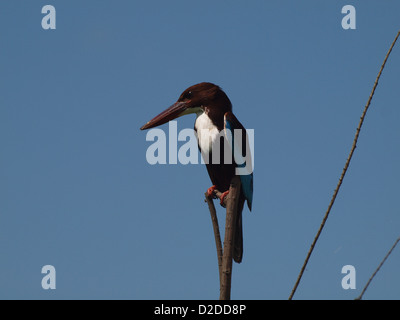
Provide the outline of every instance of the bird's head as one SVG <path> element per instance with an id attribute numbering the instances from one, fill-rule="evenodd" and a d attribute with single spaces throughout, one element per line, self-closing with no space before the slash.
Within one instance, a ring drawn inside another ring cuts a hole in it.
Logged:
<path id="1" fill-rule="evenodd" d="M 187 114 L 195 113 L 199 114 L 205 112 L 208 114 L 214 114 L 216 119 L 223 121 L 223 115 L 227 112 L 232 110 L 232 106 L 230 100 L 220 87 L 214 84 L 206 82 L 204 82 L 192 86 L 188 88 L 183 92 L 175 103 L 148 122 L 139 129 L 143 130 L 155 127 Z"/>

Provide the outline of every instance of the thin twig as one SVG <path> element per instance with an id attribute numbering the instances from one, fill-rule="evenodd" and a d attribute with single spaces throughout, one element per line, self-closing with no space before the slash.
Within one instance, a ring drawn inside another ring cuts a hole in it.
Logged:
<path id="1" fill-rule="evenodd" d="M 400 34 L 400 30 L 396 36 L 392 44 L 387 53 L 379 72 L 370 95 L 359 122 L 351 150 L 346 162 L 330 203 L 321 224 L 317 233 L 312 243 L 299 275 L 290 295 L 288 300 L 291 300 L 299 284 L 307 264 L 312 253 L 316 243 L 319 237 L 326 222 L 337 195 L 341 186 L 345 175 L 349 166 L 352 157 L 355 150 L 361 128 L 368 109 L 369 107 L 379 80 L 387 60 Z"/>
<path id="2" fill-rule="evenodd" d="M 216 213 L 216 211 L 212 198 L 208 196 L 207 191 L 205 194 L 206 201 L 208 204 L 209 209 L 211 217 L 213 227 L 216 246 L 218 262 L 219 274 L 220 286 L 221 288 L 222 274 L 222 262 L 223 252 L 220 233 L 219 228 L 218 219 Z"/>
<path id="3" fill-rule="evenodd" d="M 395 242 L 384 258 L 381 262 L 378 267 L 372 275 L 365 286 L 360 295 L 354 300 L 361 300 L 370 283 L 373 279 L 382 266 L 390 255 L 397 244 L 400 240 L 400 236 Z"/>

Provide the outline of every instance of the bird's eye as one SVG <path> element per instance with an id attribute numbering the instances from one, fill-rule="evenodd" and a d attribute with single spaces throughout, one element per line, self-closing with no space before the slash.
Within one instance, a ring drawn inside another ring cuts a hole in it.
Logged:
<path id="1" fill-rule="evenodd" d="M 185 93 L 184 98 L 185 99 L 191 99 L 192 97 L 192 91 L 189 91 Z"/>

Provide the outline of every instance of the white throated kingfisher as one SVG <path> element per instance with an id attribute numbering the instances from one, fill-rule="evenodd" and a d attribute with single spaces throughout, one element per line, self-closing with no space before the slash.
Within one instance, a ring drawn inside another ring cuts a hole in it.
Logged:
<path id="1" fill-rule="evenodd" d="M 232 112 L 232 105 L 229 99 L 219 86 L 207 82 L 203 82 L 187 88 L 173 105 L 142 126 L 141 130 L 152 128 L 184 115 L 193 113 L 197 115 L 194 126 L 199 148 L 205 161 L 208 173 L 213 184 L 208 190 L 208 195 L 212 196 L 215 188 L 224 194 L 220 197 L 222 205 L 224 196 L 229 192 L 231 180 L 237 173 L 237 169 L 243 168 L 243 157 L 246 161 L 246 167 L 251 165 L 251 159 L 246 130 Z M 235 228 L 233 257 L 235 262 L 240 263 L 242 260 L 243 250 L 242 212 L 246 199 L 249 210 L 252 208 L 253 186 L 253 174 L 252 169 L 245 174 L 239 174 L 241 182 L 241 188 L 239 197 L 237 218 L 235 222 Z M 226 159 L 224 154 L 226 150 L 230 151 L 230 161 Z M 241 139 L 237 139 L 236 131 L 238 131 Z M 238 157 L 242 160 L 237 161 Z"/>

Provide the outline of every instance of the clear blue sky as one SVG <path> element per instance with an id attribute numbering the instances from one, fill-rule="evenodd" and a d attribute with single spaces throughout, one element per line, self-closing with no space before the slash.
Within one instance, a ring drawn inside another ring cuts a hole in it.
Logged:
<path id="1" fill-rule="evenodd" d="M 24 1 L 0 2 L 0 299 L 213 299 L 219 296 L 218 268 L 210 218 L 203 194 L 211 184 L 204 165 L 151 165 L 146 162 L 146 151 L 150 144 L 140 126 L 173 103 L 186 87 L 202 81 L 214 82 L 223 88 L 233 102 L 233 110 L 244 126 L 255 130 L 254 211 L 244 210 L 244 256 L 242 264 L 234 264 L 232 290 L 233 299 L 287 299 L 327 207 L 349 152 L 358 122 L 384 57 L 400 26 L 400 1 L 178 1 Z M 357 296 L 383 257 L 400 234 L 400 212 L 398 203 L 400 187 L 400 89 L 400 46 L 398 42 L 386 66 L 365 121 L 356 151 L 341 190 L 294 299 L 352 299 Z M 400 299 L 400 248 L 396 248 L 366 292 L 364 299 Z M 356 7 L 356 30 L 341 29 L 342 7 L 348 3 Z M 56 268 L 56 290 L 42 290 L 41 267 L 50 264 Z M 56 30 L 43 30 L 41 9 L 46 3 L 56 7 Z M 353 265 L 356 269 L 356 290 L 344 290 L 341 286 L 343 265 Z M 178 129 L 193 128 L 194 116 L 187 116 L 178 120 Z M 218 206 L 220 225 L 224 220 L 224 211 Z"/>

